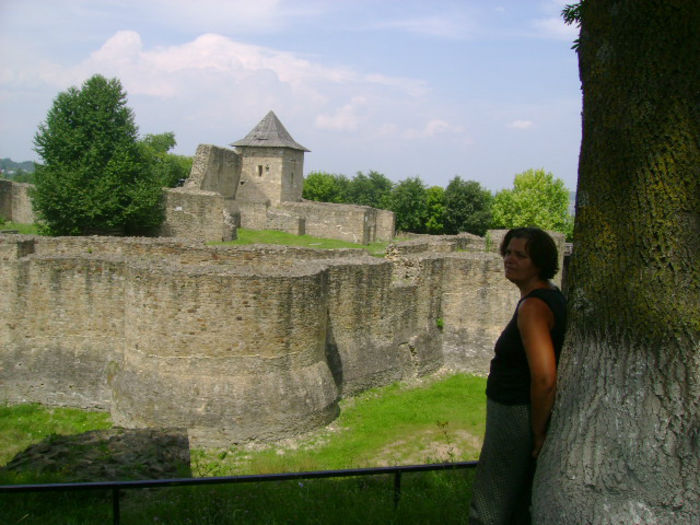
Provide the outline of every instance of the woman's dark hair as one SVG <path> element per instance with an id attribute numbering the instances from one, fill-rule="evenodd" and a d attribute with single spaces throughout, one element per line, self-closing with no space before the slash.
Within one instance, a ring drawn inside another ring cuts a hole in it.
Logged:
<path id="1" fill-rule="evenodd" d="M 504 258 L 506 249 L 511 239 L 516 238 L 521 238 L 526 239 L 526 248 L 529 256 L 536 267 L 540 270 L 539 277 L 544 280 L 552 279 L 559 269 L 558 256 L 557 247 L 550 235 L 538 228 L 528 227 L 510 229 L 505 236 L 500 246 L 500 253 Z"/>

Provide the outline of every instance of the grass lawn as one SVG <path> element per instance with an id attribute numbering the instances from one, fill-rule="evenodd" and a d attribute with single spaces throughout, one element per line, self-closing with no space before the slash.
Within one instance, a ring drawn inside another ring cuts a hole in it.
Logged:
<path id="1" fill-rule="evenodd" d="M 32 235 L 38 235 L 39 233 L 37 224 L 28 224 L 20 223 L 6 222 L 1 224 L 0 225 L 0 231 L 5 230 L 12 230 L 16 231 L 21 234 Z"/>
<path id="2" fill-rule="evenodd" d="M 225 242 L 213 242 L 208 244 L 229 245 L 268 244 L 298 246 L 321 249 L 336 249 L 345 248 L 364 249 L 371 255 L 383 258 L 388 242 L 376 242 L 365 245 L 339 240 L 319 238 L 306 235 L 300 236 L 280 231 L 264 230 L 260 231 L 240 228 L 237 231 L 237 240 Z M 0 226 L 0 230 L 14 230 L 21 234 L 40 235 L 38 225 L 7 222 Z"/>
<path id="3" fill-rule="evenodd" d="M 477 459 L 484 426 L 485 411 L 484 378 L 458 374 L 375 389 L 341 402 L 341 414 L 335 422 L 324 429 L 296 439 L 264 446 L 233 446 L 224 450 L 190 450 L 193 476 L 210 476 L 334 469 Z M 189 487 L 125 491 L 121 501 L 123 523 L 363 523 L 459 523 L 465 521 L 473 471 L 452 471 L 448 472 L 405 474 L 402 478 L 401 505 L 393 509 L 393 476 L 387 476 L 258 483 L 222 486 Z M 73 493 L 11 495 L 0 494 L 0 515 L 7 516 L 6 523 L 110 523 L 111 505 L 108 492 L 79 492 Z M 0 445 L 3 451 L 14 440 L 20 449 L 53 433 L 77 433 L 110 425 L 106 414 L 47 408 L 36 405 L 19 405 L 0 409 Z M 0 483 L 17 482 L 17 478 L 0 471 Z M 0 461 L 4 465 L 14 453 L 7 452 Z M 29 471 L 20 481 L 32 482 Z"/>
<path id="4" fill-rule="evenodd" d="M 240 228 L 237 231 L 237 240 L 214 244 L 235 245 L 256 244 L 270 244 L 296 246 L 301 246 L 320 249 L 334 249 L 347 248 L 364 249 L 374 256 L 383 256 L 388 242 L 376 242 L 365 245 L 340 240 L 319 238 L 306 235 L 300 236 L 280 231 L 264 230 L 259 231 Z"/>

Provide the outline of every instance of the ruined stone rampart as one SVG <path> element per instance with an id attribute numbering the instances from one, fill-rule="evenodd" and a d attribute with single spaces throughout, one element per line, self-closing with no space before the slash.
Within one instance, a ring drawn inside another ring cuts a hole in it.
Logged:
<path id="1" fill-rule="evenodd" d="M 186 239 L 199 239 L 207 241 L 228 241 L 236 239 L 236 233 L 238 218 L 235 212 L 231 211 L 222 195 L 215 192 L 185 188 L 163 188 L 163 202 L 165 219 L 160 228 L 159 235 L 165 237 L 176 237 Z"/>
<path id="2" fill-rule="evenodd" d="M 337 239 L 360 244 L 367 244 L 376 240 L 376 216 L 375 209 L 365 206 L 307 201 L 299 202 L 284 202 L 280 204 L 279 208 L 303 218 L 305 225 L 305 233 L 316 237 Z M 388 232 L 381 232 L 380 237 L 386 237 Z M 393 237 L 393 228 L 391 232 Z"/>
<path id="3" fill-rule="evenodd" d="M 34 216 L 31 201 L 29 194 L 33 184 L 21 183 L 0 179 L 0 216 L 6 220 L 11 222 L 24 223 L 34 223 Z"/>
<path id="4" fill-rule="evenodd" d="M 288 436 L 322 426 L 336 417 L 339 397 L 445 368 L 486 373 L 495 339 L 512 314 L 518 291 L 503 279 L 499 256 L 485 251 L 459 251 L 453 248 L 476 239 L 435 238 L 435 251 L 403 253 L 401 246 L 394 246 L 388 259 L 370 257 L 362 250 L 331 250 L 269 246 L 210 246 L 171 239 L 88 237 L 52 238 L 0 234 L 0 319 L 0 402 L 33 402 L 110 410 L 115 423 L 128 427 L 187 427 L 195 442 L 211 445 Z"/>

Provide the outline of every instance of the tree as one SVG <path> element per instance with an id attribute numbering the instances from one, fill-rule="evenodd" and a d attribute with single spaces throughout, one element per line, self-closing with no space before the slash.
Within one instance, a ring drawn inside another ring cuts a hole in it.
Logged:
<path id="1" fill-rule="evenodd" d="M 140 142 L 142 148 L 142 152 L 147 163 L 152 171 L 152 176 L 159 181 L 160 186 L 171 187 L 175 187 L 181 185 L 187 178 L 191 169 L 193 161 L 191 157 L 184 156 L 167 153 L 177 145 L 173 131 L 159 134 L 147 134 Z"/>
<path id="2" fill-rule="evenodd" d="M 304 199 L 323 202 L 346 203 L 347 200 L 349 181 L 346 176 L 331 174 L 323 172 L 312 172 L 305 178 L 302 196 Z"/>
<path id="3" fill-rule="evenodd" d="M 131 109 L 126 106 L 126 96 L 119 81 L 96 75 L 86 81 L 80 90 L 72 87 L 58 95 L 34 138 L 35 149 L 44 161 L 36 169 L 33 206 L 46 231 L 52 234 L 122 233 L 142 233 L 157 227 L 163 219 L 160 185 L 148 168 L 137 140 L 137 130 Z"/>
<path id="4" fill-rule="evenodd" d="M 700 150 L 698 142 L 699 107 L 698 91 L 700 11 L 695 0 L 656 1 L 652 0 L 585 0 L 576 6 L 580 27 L 578 53 L 583 95 L 583 136 L 579 165 L 575 243 L 569 282 L 569 328 L 560 366 L 557 398 L 548 436 L 538 462 L 533 501 L 536 523 L 700 523 L 700 477 L 698 471 L 700 428 L 700 277 L 697 266 L 700 231 Z"/>
<path id="5" fill-rule="evenodd" d="M 564 233 L 571 229 L 572 223 L 568 213 L 569 192 L 561 179 L 555 179 L 553 175 L 541 169 L 536 170 L 531 169 L 515 176 L 512 190 L 504 189 L 496 194 L 492 204 L 493 226 L 500 228 L 511 228 L 525 226 L 535 226 L 547 230 L 552 230 Z"/>
<path id="6" fill-rule="evenodd" d="M 348 188 L 348 202 L 355 204 L 369 206 L 376 208 L 382 209 L 387 206 L 388 198 L 392 188 L 392 182 L 381 173 L 371 170 L 368 175 L 364 175 L 360 170 L 350 182 Z"/>
<path id="7" fill-rule="evenodd" d="M 426 233 L 426 223 L 428 218 L 427 197 L 426 189 L 422 181 L 418 176 L 401 181 L 393 187 L 392 191 L 389 198 L 389 209 L 395 213 L 395 222 L 397 231 L 420 233 Z"/>
<path id="8" fill-rule="evenodd" d="M 445 204 L 446 208 L 445 219 L 445 233 L 454 234 L 461 232 L 468 232 L 482 237 L 491 224 L 491 205 L 493 197 L 489 191 L 482 188 L 478 182 L 472 181 L 464 181 L 457 175 L 449 182 L 445 192 Z"/>
<path id="9" fill-rule="evenodd" d="M 20 168 L 17 170 L 12 178 L 13 181 L 21 183 L 34 183 L 34 172 L 29 172 L 24 170 Z"/>
<path id="10" fill-rule="evenodd" d="M 433 186 L 426 189 L 426 198 L 427 218 L 425 224 L 425 229 L 426 233 L 436 235 L 445 233 L 445 217 L 446 213 L 445 196 L 445 190 L 439 186 Z"/>

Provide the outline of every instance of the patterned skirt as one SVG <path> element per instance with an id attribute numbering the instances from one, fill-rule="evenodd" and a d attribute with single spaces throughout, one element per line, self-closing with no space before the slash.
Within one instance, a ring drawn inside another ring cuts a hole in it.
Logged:
<path id="1" fill-rule="evenodd" d="M 535 461 L 531 456 L 533 444 L 530 416 L 530 405 L 506 405 L 487 399 L 487 410 L 486 430 L 473 487 L 469 518 L 470 525 L 485 524 L 530 524 L 530 504 L 532 483 L 535 467 Z"/>

